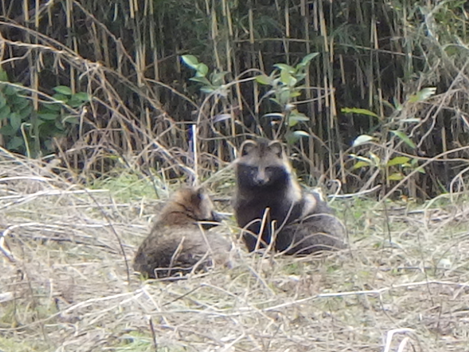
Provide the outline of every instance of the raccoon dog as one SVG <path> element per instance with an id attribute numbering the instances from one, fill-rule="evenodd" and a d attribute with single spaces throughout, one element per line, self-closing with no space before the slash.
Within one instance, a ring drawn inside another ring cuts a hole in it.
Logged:
<path id="1" fill-rule="evenodd" d="M 333 211 L 321 198 L 319 194 L 302 191 L 296 179 L 292 173 L 291 165 L 280 143 L 261 139 L 257 141 L 247 140 L 241 146 L 238 157 L 235 162 L 236 189 L 233 204 L 238 225 L 243 228 L 243 239 L 249 251 L 253 251 L 258 247 L 266 247 L 275 237 L 274 249 L 287 254 L 308 254 L 319 251 L 344 248 L 345 230 L 339 220 L 333 215 Z"/>
<path id="2" fill-rule="evenodd" d="M 220 220 L 218 214 L 214 212 L 212 202 L 202 189 L 186 187 L 176 192 L 163 208 L 149 235 L 140 246 L 134 260 L 134 270 L 150 278 L 172 276 L 178 273 L 182 274 L 197 270 L 203 270 L 214 264 L 227 264 L 231 244 L 216 233 L 209 232 L 204 230 L 216 225 Z"/>

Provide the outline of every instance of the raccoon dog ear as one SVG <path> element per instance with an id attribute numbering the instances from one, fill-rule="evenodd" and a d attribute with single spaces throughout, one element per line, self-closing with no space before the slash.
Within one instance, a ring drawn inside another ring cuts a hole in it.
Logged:
<path id="1" fill-rule="evenodd" d="M 253 140 L 247 140 L 243 142 L 240 148 L 240 156 L 244 156 L 249 154 L 257 147 L 257 143 Z"/>
<path id="2" fill-rule="evenodd" d="M 204 199 L 206 193 L 204 188 L 203 187 L 200 187 L 196 188 L 192 196 L 192 201 L 198 204 L 199 203 Z"/>
<path id="3" fill-rule="evenodd" d="M 273 141 L 269 143 L 268 148 L 280 158 L 282 158 L 283 154 L 283 148 L 281 143 L 277 141 Z"/>

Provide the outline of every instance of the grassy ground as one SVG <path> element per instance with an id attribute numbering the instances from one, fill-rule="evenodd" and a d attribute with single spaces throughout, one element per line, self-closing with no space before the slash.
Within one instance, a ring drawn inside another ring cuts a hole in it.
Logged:
<path id="1" fill-rule="evenodd" d="M 173 282 L 141 281 L 128 267 L 139 244 L 147 234 L 152 217 L 161 203 L 154 195 L 154 185 L 135 176 L 124 175 L 86 190 L 48 172 L 47 168 L 2 155 L 0 166 L 0 224 L 11 254 L 4 243 L 0 255 L 0 351 L 264 351 L 279 352 L 292 351 L 469 351 L 469 237 L 467 226 L 468 209 L 461 198 L 444 198 L 430 204 L 409 206 L 395 203 L 380 204 L 360 199 L 335 201 L 334 205 L 349 231 L 350 249 L 323 257 L 306 258 L 248 255 L 237 239 L 237 232 L 232 219 L 218 230 L 238 244 L 234 254 L 237 264 L 233 269 L 216 268 L 212 271 Z M 219 208 L 230 211 L 226 202 L 218 202 Z M 160 196 L 166 199 L 166 191 L 160 191 Z M 223 194 L 217 194 L 218 198 L 228 198 Z"/>

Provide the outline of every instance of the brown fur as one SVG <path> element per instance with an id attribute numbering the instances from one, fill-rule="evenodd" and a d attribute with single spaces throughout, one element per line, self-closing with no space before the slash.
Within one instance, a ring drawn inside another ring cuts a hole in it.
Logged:
<path id="1" fill-rule="evenodd" d="M 334 216 L 331 208 L 315 193 L 310 193 L 302 191 L 294 175 L 288 158 L 279 142 L 260 139 L 259 141 L 247 140 L 241 145 L 239 156 L 235 162 L 235 169 L 237 186 L 233 202 L 236 218 L 239 226 L 245 229 L 243 233 L 243 239 L 249 251 L 253 251 L 258 247 L 264 247 L 274 241 L 273 249 L 289 254 L 308 254 L 322 250 L 344 248 L 345 231 L 339 220 Z M 269 220 L 262 225 L 263 218 Z"/>
<path id="2" fill-rule="evenodd" d="M 169 276 L 179 273 L 187 273 L 193 270 L 203 270 L 214 264 L 226 264 L 231 245 L 221 235 L 203 230 L 215 225 L 220 220 L 218 215 L 213 210 L 213 205 L 209 197 L 200 189 L 186 187 L 177 191 L 166 204 L 154 225 L 149 235 L 140 246 L 134 260 L 134 270 L 139 272 L 151 278 Z"/>

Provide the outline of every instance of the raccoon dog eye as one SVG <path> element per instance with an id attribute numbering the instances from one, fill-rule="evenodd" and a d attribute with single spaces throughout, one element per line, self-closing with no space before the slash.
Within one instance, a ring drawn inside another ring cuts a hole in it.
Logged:
<path id="1" fill-rule="evenodd" d="M 256 175 L 254 174 L 258 173 L 258 169 L 260 169 L 256 166 L 250 166 L 248 170 L 248 172 L 252 175 Z"/>

